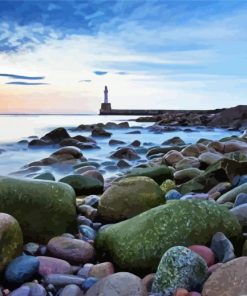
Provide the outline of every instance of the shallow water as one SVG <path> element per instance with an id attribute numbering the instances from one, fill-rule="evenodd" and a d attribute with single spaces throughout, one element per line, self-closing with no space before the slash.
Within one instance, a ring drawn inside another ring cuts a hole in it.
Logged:
<path id="1" fill-rule="evenodd" d="M 55 149 L 28 149 L 26 145 L 17 144 L 18 141 L 22 140 L 34 135 L 39 137 L 57 127 L 62 126 L 68 128 L 75 127 L 81 124 L 85 124 L 113 122 L 121 122 L 136 118 L 136 116 L 109 116 L 87 115 L 0 115 L 0 122 L 1 129 L 0 136 L 0 147 L 6 151 L 0 154 L 0 175 L 5 175 L 17 170 L 26 164 L 49 156 Z M 159 145 L 166 140 L 177 135 L 184 140 L 186 144 L 194 143 L 201 138 L 205 138 L 213 140 L 217 140 L 224 137 L 239 134 L 238 132 L 234 132 L 221 129 L 193 128 L 193 132 L 176 131 L 159 134 L 151 133 L 146 127 L 150 126 L 154 123 L 138 123 L 134 121 L 128 122 L 132 128 L 128 129 L 114 129 L 108 130 L 113 133 L 111 139 L 123 140 L 128 144 L 135 140 L 139 140 L 147 148 Z M 83 154 L 87 159 L 95 159 L 99 161 L 108 160 L 109 155 L 117 148 L 114 146 L 108 146 L 109 138 L 97 138 L 97 143 L 102 149 L 83 150 Z M 80 135 L 90 136 L 90 132 L 69 132 L 71 136 Z M 134 129 L 135 126 L 134 130 L 140 130 L 142 134 L 126 134 Z M 65 173 L 56 171 L 57 178 Z M 141 158 L 145 158 L 145 153 L 143 153 Z M 113 174 L 108 172 L 107 176 Z"/>

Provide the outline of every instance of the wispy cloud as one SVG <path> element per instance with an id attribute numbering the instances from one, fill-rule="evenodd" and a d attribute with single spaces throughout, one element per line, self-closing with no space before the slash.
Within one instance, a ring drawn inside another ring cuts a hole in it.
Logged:
<path id="1" fill-rule="evenodd" d="M 17 85 L 34 85 L 32 86 L 37 85 L 48 85 L 48 83 L 33 82 L 24 82 L 18 81 L 14 81 L 12 82 L 8 82 L 4 84 Z"/>
<path id="2" fill-rule="evenodd" d="M 106 71 L 94 71 L 94 74 L 100 76 L 106 75 L 108 72 Z"/>
<path id="3" fill-rule="evenodd" d="M 5 77 L 13 79 L 18 79 L 33 80 L 41 80 L 45 78 L 45 76 L 25 76 L 21 75 L 11 74 L 0 73 L 0 77 Z"/>

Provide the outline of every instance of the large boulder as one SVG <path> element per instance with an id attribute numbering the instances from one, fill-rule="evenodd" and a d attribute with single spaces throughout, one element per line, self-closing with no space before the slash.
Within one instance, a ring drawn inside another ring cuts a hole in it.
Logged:
<path id="1" fill-rule="evenodd" d="M 213 272 L 204 285 L 202 293 L 202 296 L 214 296 L 218 295 L 231 296 L 235 296 L 246 295 L 247 291 L 247 280 L 246 282 L 247 274 L 247 257 L 240 257 L 230 261 L 224 264 L 218 268 Z"/>
<path id="2" fill-rule="evenodd" d="M 113 182 L 112 186 L 107 189 L 102 196 L 100 200 L 98 208 L 98 212 L 102 218 L 108 221 L 117 221 L 130 218 L 151 208 L 155 207 L 164 203 L 164 194 L 156 182 L 154 182 L 151 178 L 145 177 L 132 177 L 123 179 L 117 182 Z"/>
<path id="3" fill-rule="evenodd" d="M 0 179 L 0 211 L 10 214 L 17 219 L 22 229 L 25 241 L 46 242 L 52 237 L 59 235 L 65 232 L 74 232 L 76 229 L 76 217 L 75 194 L 73 189 L 66 184 L 50 181 L 39 180 L 21 179 L 6 177 L 2 176 Z"/>
<path id="4" fill-rule="evenodd" d="M 0 213 L 0 273 L 4 269 L 9 262 L 17 256 L 21 254 L 23 245 L 23 237 L 21 229 L 16 219 L 9 215 L 4 213 Z"/>
<path id="5" fill-rule="evenodd" d="M 160 184 L 167 179 L 173 179 L 173 171 L 168 167 L 164 165 L 160 166 L 143 168 L 136 168 L 132 169 L 130 173 L 126 175 L 126 177 L 143 176 L 149 177 L 159 184 Z"/>
<path id="6" fill-rule="evenodd" d="M 187 248 L 182 246 L 175 246 L 168 250 L 163 256 L 159 264 L 154 280 L 152 287 L 152 292 L 159 293 L 163 293 L 167 296 L 173 296 L 177 288 L 184 288 L 190 291 L 202 286 L 203 282 L 207 279 L 208 274 L 208 270 L 207 265 L 203 258 L 199 255 Z"/>
<path id="7" fill-rule="evenodd" d="M 233 182 L 234 178 L 238 175 L 244 174 L 247 170 L 247 162 L 238 162 L 233 160 L 227 159 L 221 159 L 207 168 L 204 173 L 183 184 L 179 189 L 182 194 L 185 194 L 189 192 L 206 192 L 219 183 L 227 181 Z"/>
<path id="8" fill-rule="evenodd" d="M 105 253 L 112 261 L 117 266 L 125 270 L 130 270 L 139 273 L 143 271 L 150 272 L 155 271 L 162 256 L 168 249 L 176 245 L 187 246 L 198 244 L 205 245 L 210 242 L 213 235 L 217 232 L 224 232 L 228 237 L 232 238 L 239 237 L 241 231 L 241 227 L 235 217 L 229 213 L 227 209 L 212 202 L 205 201 L 189 200 L 183 201 L 174 201 L 168 204 L 156 207 L 127 220 L 108 227 L 99 232 L 96 238 L 96 247 L 101 254 Z"/>
<path id="9" fill-rule="evenodd" d="M 70 138 L 70 136 L 66 130 L 65 128 L 61 127 L 53 130 L 42 137 L 41 136 L 41 140 L 42 140 L 48 143 L 53 144 L 57 144 L 61 142 L 63 140 L 67 138 Z"/>

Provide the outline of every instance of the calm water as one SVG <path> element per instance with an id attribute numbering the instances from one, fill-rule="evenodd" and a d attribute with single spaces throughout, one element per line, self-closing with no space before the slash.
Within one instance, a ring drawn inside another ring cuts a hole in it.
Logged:
<path id="1" fill-rule="evenodd" d="M 89 124 L 101 122 L 120 122 L 136 118 L 136 116 L 109 116 L 87 115 L 0 115 L 0 149 L 6 150 L 0 154 L 0 174 L 5 175 L 20 169 L 24 165 L 30 162 L 39 160 L 50 155 L 55 149 L 29 149 L 24 145 L 17 144 L 18 141 L 26 139 L 30 136 L 41 136 L 54 128 L 63 126 L 68 128 L 77 126 L 81 124 Z M 128 122 L 132 128 L 128 129 L 114 129 L 110 130 L 113 134 L 111 138 L 114 139 L 122 140 L 129 144 L 134 140 L 140 140 L 142 144 L 144 143 L 147 148 L 152 146 L 159 145 L 164 141 L 172 137 L 177 136 L 181 137 L 186 143 L 194 143 L 202 137 L 214 140 L 227 136 L 239 134 L 236 132 L 232 132 L 220 129 L 215 129 L 211 130 L 205 129 L 195 128 L 193 132 L 185 132 L 181 131 L 156 134 L 149 132 L 149 130 L 143 127 L 151 126 L 153 123 L 137 123 L 133 121 Z M 109 160 L 108 157 L 115 147 L 108 146 L 109 138 L 105 139 L 97 139 L 97 142 L 101 149 L 84 150 L 83 153 L 88 159 Z M 71 137 L 79 134 L 89 136 L 90 132 L 70 132 Z M 129 131 L 133 131 L 133 126 L 135 130 L 140 130 L 142 134 L 125 134 Z M 55 172 L 56 176 L 63 173 Z M 144 159 L 145 154 L 141 155 Z"/>

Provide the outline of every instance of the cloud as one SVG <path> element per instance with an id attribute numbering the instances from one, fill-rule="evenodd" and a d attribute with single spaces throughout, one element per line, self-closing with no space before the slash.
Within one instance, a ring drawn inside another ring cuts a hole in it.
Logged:
<path id="1" fill-rule="evenodd" d="M 109 72 L 105 71 L 94 71 L 95 74 L 99 76 L 102 76 L 107 74 Z"/>
<path id="2" fill-rule="evenodd" d="M 45 78 L 44 76 L 25 76 L 13 74 L 10 74 L 0 73 L 0 77 L 5 77 L 15 79 L 20 79 L 35 80 L 41 80 Z"/>
<path id="3" fill-rule="evenodd" d="M 78 81 L 80 82 L 84 82 L 88 83 L 92 81 L 93 80 L 85 79 L 83 80 Z"/>
<path id="4" fill-rule="evenodd" d="M 14 81 L 12 82 L 8 82 L 4 84 L 17 85 L 48 85 L 48 83 L 44 83 L 36 82 L 35 83 L 29 82 Z"/>

